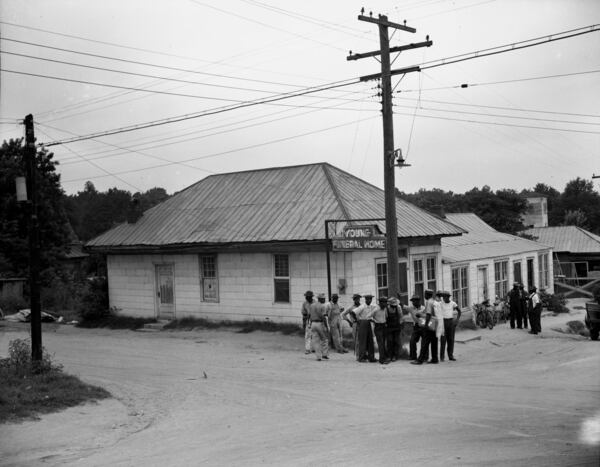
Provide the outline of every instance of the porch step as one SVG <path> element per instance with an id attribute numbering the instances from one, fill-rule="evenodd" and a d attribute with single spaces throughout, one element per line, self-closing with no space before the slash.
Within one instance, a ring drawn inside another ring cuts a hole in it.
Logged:
<path id="1" fill-rule="evenodd" d="M 156 332 L 161 331 L 164 327 L 164 326 L 170 322 L 169 320 L 160 320 L 154 323 L 146 323 L 143 327 L 136 330 L 136 331 L 141 332 Z"/>

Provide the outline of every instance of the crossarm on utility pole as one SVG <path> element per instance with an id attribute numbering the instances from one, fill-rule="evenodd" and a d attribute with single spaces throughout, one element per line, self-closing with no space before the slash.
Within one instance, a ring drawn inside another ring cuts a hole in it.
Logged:
<path id="1" fill-rule="evenodd" d="M 385 27 L 389 27 L 395 29 L 399 29 L 403 30 L 407 32 L 415 33 L 416 29 L 405 25 L 401 25 L 397 23 L 391 22 L 387 20 L 387 16 L 381 15 L 377 18 L 369 17 L 370 16 L 359 15 L 357 20 L 373 23 Z"/>
<path id="2" fill-rule="evenodd" d="M 411 43 L 406 45 L 398 46 L 390 48 L 390 53 L 403 52 L 401 51 L 408 50 L 423 47 L 429 47 L 434 43 L 430 40 L 425 41 L 417 43 Z M 377 56 L 381 54 L 381 50 L 369 52 L 354 54 L 347 56 L 347 61 Z"/>

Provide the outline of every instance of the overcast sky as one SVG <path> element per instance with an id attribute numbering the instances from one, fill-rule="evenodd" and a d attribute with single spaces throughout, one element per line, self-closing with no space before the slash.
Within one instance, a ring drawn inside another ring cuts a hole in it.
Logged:
<path id="1" fill-rule="evenodd" d="M 184 116 L 197 118 L 52 147 L 66 193 L 77 193 L 88 179 L 100 190 L 116 187 L 134 192 L 160 186 L 172 194 L 211 174 L 326 161 L 383 188 L 382 125 L 375 81 L 360 83 L 303 96 L 206 115 L 210 110 L 229 108 L 237 104 L 379 72 L 380 64 L 373 58 L 347 62 L 348 51 L 365 52 L 379 49 L 377 26 L 356 20 L 361 7 L 417 29 L 417 33 L 394 32 L 391 46 L 423 41 L 428 34 L 434 45 L 393 55 L 395 69 L 600 24 L 600 0 L 439 0 L 358 1 L 193 0 L 106 0 L 100 1 L 64 0 L 4 0 L 0 1 L 1 64 L 0 139 L 21 137 L 24 129 L 15 123 L 32 112 L 38 141 L 45 143 Z M 436 187 L 461 193 L 475 186 L 522 189 L 541 181 L 561 190 L 570 179 L 600 174 L 600 31 L 571 38 L 430 69 L 393 78 L 395 147 L 401 148 L 411 167 L 396 171 L 396 187 L 407 192 Z"/>

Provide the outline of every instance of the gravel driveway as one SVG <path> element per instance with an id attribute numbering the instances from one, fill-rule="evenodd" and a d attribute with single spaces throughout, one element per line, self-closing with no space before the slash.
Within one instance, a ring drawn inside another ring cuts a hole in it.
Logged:
<path id="1" fill-rule="evenodd" d="M 0 426 L 0 466 L 70 465 L 83 466 L 299 465 L 509 465 L 513 466 L 562 465 L 599 465 L 600 445 L 584 441 L 583 425 L 600 426 L 600 343 L 549 330 L 584 316 L 582 310 L 544 320 L 542 338 L 502 325 L 491 330 L 459 331 L 455 354 L 459 361 L 415 367 L 404 360 L 387 365 L 355 363 L 352 354 L 332 354 L 329 361 L 318 362 L 303 353 L 302 337 L 260 332 L 241 334 L 231 330 L 139 332 L 77 329 L 69 326 L 45 326 L 44 345 L 69 372 L 109 390 L 115 398 L 43 416 L 41 420 Z M 0 322 L 0 355 L 6 355 L 9 340 L 26 336 L 27 326 L 2 327 Z"/>

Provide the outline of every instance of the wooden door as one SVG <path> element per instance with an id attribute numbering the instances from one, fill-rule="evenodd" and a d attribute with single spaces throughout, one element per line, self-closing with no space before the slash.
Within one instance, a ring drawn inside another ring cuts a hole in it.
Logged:
<path id="1" fill-rule="evenodd" d="M 166 264 L 161 265 L 156 265 L 156 280 L 157 302 L 157 315 L 158 319 L 175 319 L 174 284 L 174 265 Z"/>

